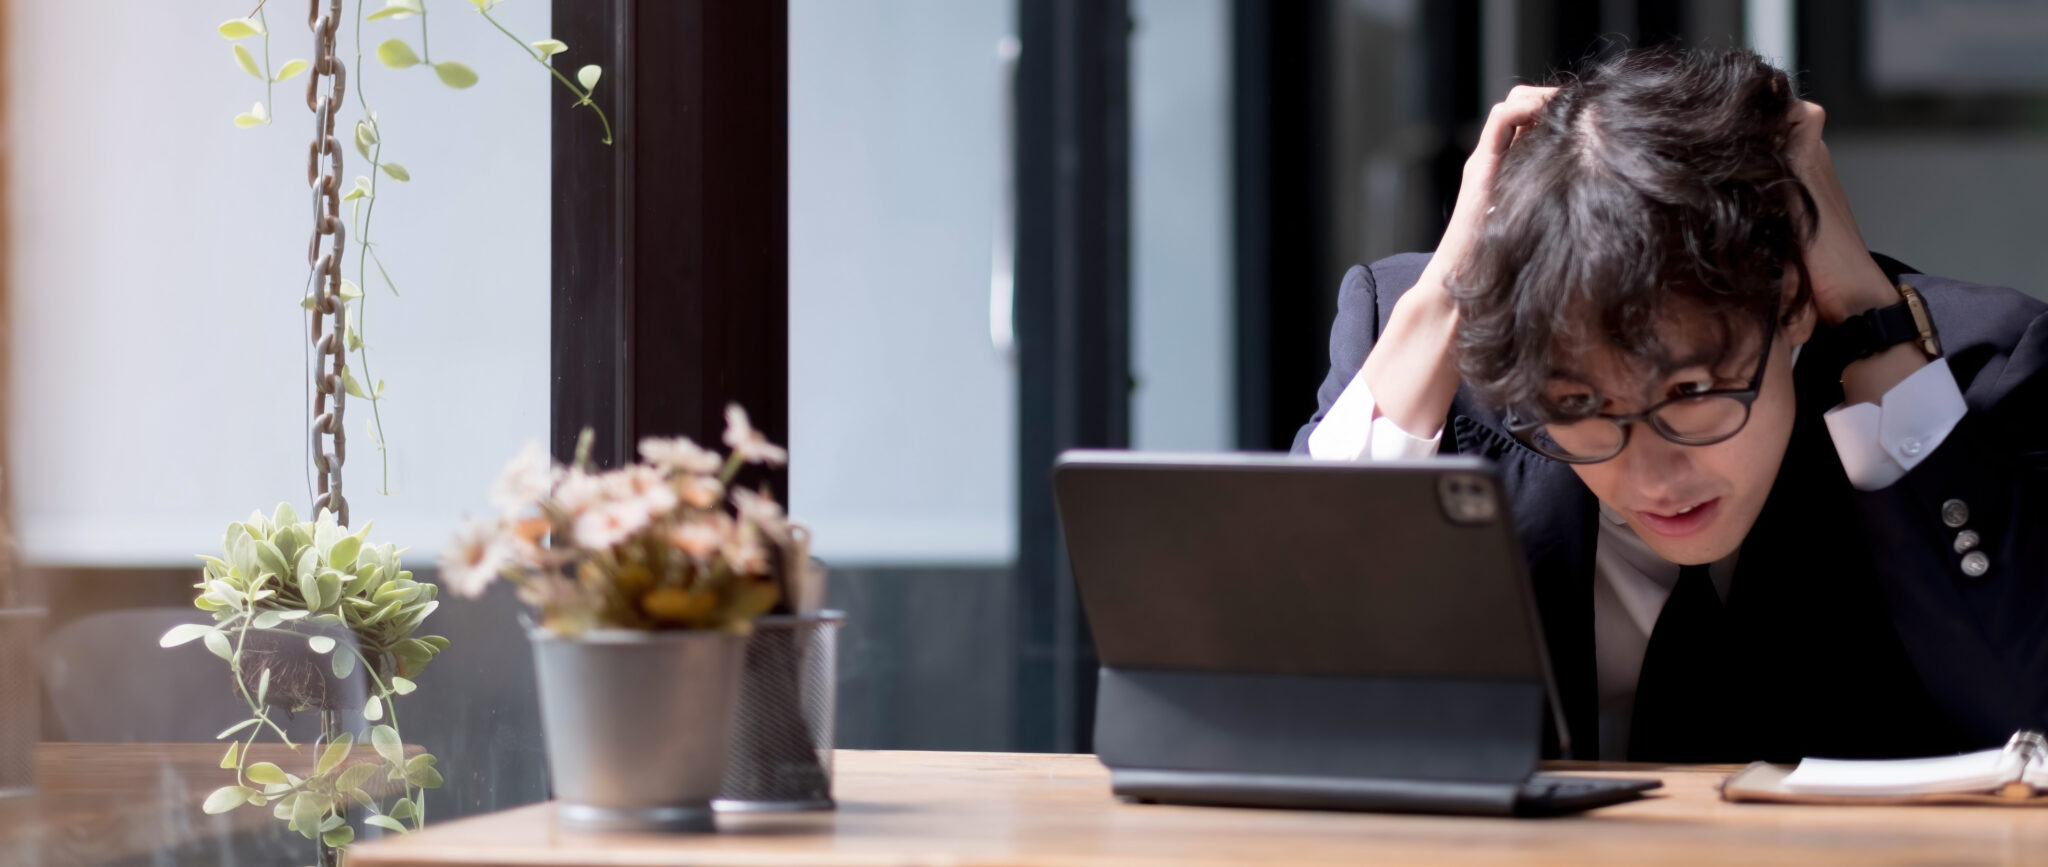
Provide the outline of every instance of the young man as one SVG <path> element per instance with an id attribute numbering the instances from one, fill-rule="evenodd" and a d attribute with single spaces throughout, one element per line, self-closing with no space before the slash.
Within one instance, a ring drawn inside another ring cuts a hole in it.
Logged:
<path id="1" fill-rule="evenodd" d="M 1438 252 L 1398 256 L 1345 275 L 1319 409 L 1294 448 L 1324 459 L 1407 459 L 1450 450 L 1496 461 L 1525 547 L 1575 757 L 1683 761 L 1923 755 L 2000 745 L 2019 727 L 2048 727 L 2048 382 L 2048 306 L 2015 292 L 1921 275 L 1866 250 L 1821 141 L 1822 110 L 1797 98 L 1786 76 L 1749 53 L 1630 52 L 1556 88 L 1519 87 L 1490 114 Z"/>

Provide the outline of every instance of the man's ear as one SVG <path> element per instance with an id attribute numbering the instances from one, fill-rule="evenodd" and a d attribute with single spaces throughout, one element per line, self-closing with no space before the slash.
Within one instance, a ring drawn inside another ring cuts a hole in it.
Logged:
<path id="1" fill-rule="evenodd" d="M 1810 340 L 1818 322 L 1818 314 L 1810 295 L 1807 300 L 1788 310 L 1784 320 L 1785 338 L 1792 347 L 1802 345 Z M 1784 277 L 1781 304 L 1790 305 L 1798 294 L 1801 272 L 1797 269 L 1788 269 Z"/>

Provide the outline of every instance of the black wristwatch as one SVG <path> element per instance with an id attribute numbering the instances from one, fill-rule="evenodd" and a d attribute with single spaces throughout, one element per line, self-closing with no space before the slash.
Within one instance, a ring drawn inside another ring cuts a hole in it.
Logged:
<path id="1" fill-rule="evenodd" d="M 1900 303 L 1867 311 L 1845 319 L 1837 328 L 1854 361 L 1865 358 L 1902 343 L 1916 342 L 1930 360 L 1941 357 L 1942 350 L 1937 333 L 1924 301 L 1916 290 L 1902 282 L 1896 282 L 1896 287 L 1903 299 Z"/>

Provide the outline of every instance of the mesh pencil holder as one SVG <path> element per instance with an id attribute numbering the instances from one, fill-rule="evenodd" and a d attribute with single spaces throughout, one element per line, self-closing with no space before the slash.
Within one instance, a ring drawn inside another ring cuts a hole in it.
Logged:
<path id="1" fill-rule="evenodd" d="M 727 812 L 820 810 L 833 808 L 832 771 L 836 701 L 836 656 L 838 631 L 844 620 L 843 611 L 822 611 L 805 614 L 758 617 L 748 648 L 726 772 L 715 808 Z"/>

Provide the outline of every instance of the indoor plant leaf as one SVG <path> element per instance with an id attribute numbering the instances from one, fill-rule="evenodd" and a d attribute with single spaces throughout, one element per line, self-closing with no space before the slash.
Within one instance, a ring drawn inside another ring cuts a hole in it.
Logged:
<path id="1" fill-rule="evenodd" d="M 383 716 L 383 702 L 378 696 L 371 696 L 366 700 L 363 711 L 363 716 L 366 721 L 376 722 L 381 720 Z"/>
<path id="2" fill-rule="evenodd" d="M 410 174 L 403 166 L 395 162 L 385 162 L 381 167 L 389 177 L 396 181 L 405 182 L 410 180 Z"/>
<path id="3" fill-rule="evenodd" d="M 394 765 L 402 766 L 404 761 L 402 744 L 397 731 L 387 724 L 371 727 L 370 736 L 373 747 L 386 761 Z"/>
<path id="4" fill-rule="evenodd" d="M 354 830 L 345 824 L 331 830 L 324 832 L 321 839 L 326 846 L 333 847 L 342 847 L 350 843 L 354 838 Z"/>
<path id="5" fill-rule="evenodd" d="M 365 823 L 397 832 L 403 833 L 407 830 L 401 822 L 386 815 L 371 815 L 364 819 Z"/>
<path id="6" fill-rule="evenodd" d="M 282 784 L 287 782 L 287 777 L 284 771 L 274 763 L 268 762 L 258 762 L 248 766 L 244 772 L 246 778 L 257 783 L 272 784 Z"/>
<path id="7" fill-rule="evenodd" d="M 401 20 L 422 14 L 422 9 L 418 0 L 387 0 L 385 7 L 367 16 L 366 21 L 376 21 L 388 19 Z"/>
<path id="8" fill-rule="evenodd" d="M 218 788 L 206 798 L 202 808 L 206 814 L 219 814 L 228 812 L 246 802 L 254 790 L 240 785 L 232 785 Z"/>
<path id="9" fill-rule="evenodd" d="M 348 733 L 344 732 L 329 745 L 322 754 L 316 765 L 315 776 L 324 775 L 339 765 L 349 754 L 353 745 L 353 736 Z"/>
<path id="10" fill-rule="evenodd" d="M 533 48 L 544 56 L 550 56 L 565 52 L 568 47 L 564 42 L 554 39 L 546 39 L 529 43 Z"/>
<path id="11" fill-rule="evenodd" d="M 381 64 L 394 69 L 401 69 L 420 64 L 419 57 L 404 40 L 393 37 L 376 46 L 376 54 Z"/>
<path id="12" fill-rule="evenodd" d="M 602 74 L 601 66 L 594 64 L 582 66 L 576 73 L 577 80 L 583 86 L 586 91 L 593 90 L 595 85 L 599 80 Z"/>
<path id="13" fill-rule="evenodd" d="M 249 49 L 244 45 L 238 43 L 232 46 L 232 50 L 237 66 L 249 74 L 259 79 L 267 79 Z"/>
<path id="14" fill-rule="evenodd" d="M 181 624 L 170 629 L 159 640 L 160 647 L 167 648 L 178 646 L 199 638 L 204 635 L 217 631 L 214 626 L 199 624 Z"/>
<path id="15" fill-rule="evenodd" d="M 264 34 L 265 30 L 261 22 L 253 18 L 237 18 L 225 21 L 218 26 L 218 31 L 224 38 L 235 40 Z"/>
<path id="16" fill-rule="evenodd" d="M 331 668 L 334 675 L 337 679 L 346 679 L 352 675 L 356 666 L 356 656 L 352 653 L 338 653 L 331 656 Z"/>
<path id="17" fill-rule="evenodd" d="M 206 648 L 217 656 L 225 660 L 233 660 L 233 651 L 228 640 L 225 635 L 218 631 L 207 631 L 203 638 Z"/>
<path id="18" fill-rule="evenodd" d="M 272 80 L 276 82 L 286 81 L 304 72 L 310 65 L 306 60 L 294 58 L 285 62 L 274 76 Z"/>
<path id="19" fill-rule="evenodd" d="M 336 644 L 335 639 L 329 636 L 322 635 L 310 636 L 308 642 L 310 648 L 316 653 L 325 654 L 331 652 Z"/>
<path id="20" fill-rule="evenodd" d="M 347 791 L 361 788 L 380 770 L 380 765 L 368 762 L 364 762 L 344 769 L 337 778 L 335 785 L 338 790 Z"/>
<path id="21" fill-rule="evenodd" d="M 454 61 L 445 61 L 434 64 L 434 70 L 443 84 L 455 89 L 465 89 L 476 84 L 479 79 L 474 70 L 462 63 Z"/>

